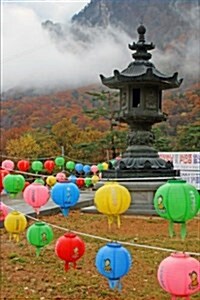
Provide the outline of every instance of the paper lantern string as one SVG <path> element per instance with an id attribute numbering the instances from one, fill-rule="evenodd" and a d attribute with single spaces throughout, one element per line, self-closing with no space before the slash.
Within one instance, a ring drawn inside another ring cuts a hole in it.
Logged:
<path id="1" fill-rule="evenodd" d="M 37 157 L 29 159 L 30 158 L 18 157 L 10 156 L 3 154 L 0 156 L 3 158 L 17 160 L 27 159 L 29 161 L 39 160 L 43 161 L 52 159 L 56 159 L 57 157 L 58 156 L 44 157 L 39 157 L 39 158 Z M 62 157 L 67 159 L 71 161 L 76 161 L 77 163 L 86 164 L 90 165 L 97 164 L 97 162 L 87 162 L 83 161 L 85 162 L 75 159 L 77 158 L 72 158 L 68 156 L 64 155 L 62 155 Z"/>
<path id="2" fill-rule="evenodd" d="M 43 221 L 45 223 L 55 228 L 67 232 L 65 231 L 71 232 L 78 235 L 85 236 L 91 238 L 100 240 L 108 242 L 113 242 L 113 240 L 99 236 L 94 235 L 86 233 L 73 230 L 66 228 L 47 222 Z M 116 242 L 124 245 L 136 247 L 140 248 L 144 248 L 148 249 L 161 251 L 168 252 L 180 252 L 180 250 L 172 249 L 168 248 L 164 248 L 155 246 L 140 244 L 138 244 L 130 242 L 118 241 L 114 241 Z M 200 252 L 188 252 L 187 250 L 187 254 L 195 256 L 200 256 Z M 42 221 L 29 215 L 24 214 L 26 217 L 35 221 Z M 9 209 L 14 210 L 13 208 L 7 205 L 6 205 Z"/>
<path id="3" fill-rule="evenodd" d="M 29 172 L 22 171 L 16 170 L 12 169 L 14 170 L 9 170 L 13 172 L 11 173 L 15 173 L 33 176 L 38 178 L 39 177 L 46 178 L 50 175 L 41 174 L 37 174 Z M 123 181 L 130 182 L 135 181 L 138 179 L 130 178 L 114 178 L 115 183 L 116 182 L 120 182 L 119 183 Z M 101 181 L 105 183 L 106 182 L 113 182 L 113 179 L 107 179 L 101 178 Z M 149 180 L 149 178 L 148 177 L 144 177 L 143 180 L 148 182 Z M 170 178 L 168 177 L 162 177 L 163 180 L 167 180 Z M 153 180 L 157 179 L 157 177 L 151 177 L 152 181 Z M 172 178 L 177 179 L 181 178 L 177 176 L 176 178 L 176 176 Z M 5 168 L 1 167 L 1 169 L 8 170 Z M 89 164 L 91 164 L 90 162 Z M 90 179 L 91 181 L 91 178 Z"/>

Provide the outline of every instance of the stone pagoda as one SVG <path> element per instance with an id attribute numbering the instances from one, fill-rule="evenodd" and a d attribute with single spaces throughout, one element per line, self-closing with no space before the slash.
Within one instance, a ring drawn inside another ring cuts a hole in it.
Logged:
<path id="1" fill-rule="evenodd" d="M 120 111 L 118 117 L 119 121 L 127 123 L 129 127 L 129 131 L 127 137 L 127 147 L 120 160 L 118 160 L 113 168 L 102 172 L 102 180 L 97 184 L 96 188 L 100 187 L 105 181 L 112 180 L 116 180 L 121 184 L 128 188 L 132 198 L 131 205 L 127 213 L 134 214 L 156 214 L 153 203 L 154 195 L 159 186 L 163 184 L 169 179 L 176 178 L 180 178 L 180 171 L 174 170 L 172 162 L 167 162 L 159 157 L 158 152 L 153 146 L 154 140 L 154 136 L 152 132 L 152 125 L 159 122 L 165 121 L 167 118 L 166 114 L 162 112 L 162 91 L 177 88 L 181 85 L 183 79 L 178 79 L 178 72 L 170 76 L 162 73 L 150 61 L 151 55 L 148 51 L 155 49 L 154 43 L 146 43 L 145 38 L 146 28 L 141 24 L 137 30 L 139 37 L 138 41 L 129 46 L 129 49 L 135 51 L 132 55 L 134 60 L 122 71 L 115 70 L 113 76 L 107 77 L 100 75 L 101 80 L 104 85 L 112 89 L 120 89 Z"/>
<path id="2" fill-rule="evenodd" d="M 148 51 L 155 48 L 154 43 L 146 43 L 145 38 L 145 34 L 146 30 L 144 26 L 140 25 L 137 30 L 139 37 L 138 42 L 129 45 L 129 49 L 136 51 L 132 55 L 134 60 L 129 64 L 127 68 L 122 71 L 114 70 L 114 75 L 107 78 L 100 74 L 101 81 L 104 85 L 112 89 L 120 89 L 120 109 L 118 121 L 124 122 L 129 125 L 129 130 L 127 138 L 127 149 L 122 155 L 122 159 L 118 161 L 114 169 L 103 172 L 103 178 L 128 178 L 161 177 L 171 177 L 179 175 L 179 171 L 173 170 L 173 164 L 164 160 L 159 157 L 157 150 L 153 148 L 154 136 L 151 130 L 153 124 L 160 122 L 165 121 L 167 117 L 162 111 L 162 90 L 178 88 L 182 84 L 182 79 L 178 80 L 178 72 L 170 76 L 161 73 L 150 60 L 152 55 Z"/>

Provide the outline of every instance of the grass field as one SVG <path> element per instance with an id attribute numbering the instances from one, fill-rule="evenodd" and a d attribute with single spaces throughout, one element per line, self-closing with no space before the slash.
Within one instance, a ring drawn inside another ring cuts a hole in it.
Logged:
<path id="1" fill-rule="evenodd" d="M 167 300 L 171 299 L 169 294 L 162 290 L 157 280 L 157 272 L 160 262 L 165 258 L 170 255 L 170 252 L 137 247 L 137 244 L 151 245 L 157 247 L 174 249 L 178 251 L 195 252 L 200 252 L 200 218 L 195 218 L 187 223 L 187 230 L 188 234 L 184 242 L 180 237 L 180 229 L 178 225 L 174 226 L 177 234 L 175 238 L 168 237 L 168 221 L 157 217 L 121 216 L 122 225 L 119 230 L 114 222 L 110 230 L 108 230 L 107 220 L 106 216 L 99 214 L 84 214 L 77 210 L 75 211 L 70 211 L 69 216 L 65 217 L 60 214 L 48 216 L 39 216 L 40 220 L 72 230 L 82 232 L 115 240 L 135 243 L 136 246 L 125 246 L 131 254 L 133 260 L 133 264 L 129 272 L 121 279 L 122 287 L 121 292 L 110 289 L 106 278 L 99 274 L 95 266 L 95 258 L 98 250 L 107 243 L 101 240 L 79 235 L 85 243 L 86 249 L 84 256 L 78 260 L 76 269 L 70 268 L 67 273 L 64 269 L 64 262 L 57 257 L 54 251 L 56 240 L 67 231 L 53 227 L 54 239 L 49 245 L 42 249 L 39 257 L 36 257 L 35 248 L 26 241 L 26 231 L 21 234 L 19 242 L 9 241 L 9 235 L 3 227 L 0 231 L 1 233 L 1 299 L 7 300 L 11 299 L 15 300 L 20 299 L 43 300 L 79 300 L 83 299 L 94 300 L 120 300 L 124 299 L 129 300 Z M 191 296 L 191 300 L 200 298 L 200 294 Z M 35 221 L 29 220 L 28 227 Z M 199 259 L 199 257 L 194 256 L 194 258 Z"/>

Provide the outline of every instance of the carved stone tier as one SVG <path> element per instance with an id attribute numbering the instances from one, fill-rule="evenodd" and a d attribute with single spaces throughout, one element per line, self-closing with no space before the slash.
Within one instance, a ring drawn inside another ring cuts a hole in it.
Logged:
<path id="1" fill-rule="evenodd" d="M 179 170 L 167 169 L 168 168 L 160 169 L 152 169 L 144 168 L 138 169 L 140 168 L 133 169 L 135 168 L 123 170 L 116 168 L 118 169 L 111 169 L 104 171 L 102 171 L 102 179 L 106 180 L 118 178 L 123 179 L 127 178 L 132 179 L 139 179 L 143 180 L 145 178 L 149 178 L 150 182 L 153 178 L 162 179 L 163 177 L 163 180 L 171 179 L 175 177 L 179 177 L 180 176 L 180 172 Z"/>

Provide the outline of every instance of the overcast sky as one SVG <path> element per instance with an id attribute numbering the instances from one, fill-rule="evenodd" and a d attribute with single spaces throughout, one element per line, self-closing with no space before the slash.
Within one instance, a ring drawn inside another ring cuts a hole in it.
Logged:
<path id="1" fill-rule="evenodd" d="M 41 86 L 47 84 L 50 72 L 55 73 L 52 80 L 59 81 L 59 75 L 56 77 L 56 72 L 67 76 L 67 70 L 62 70 L 63 60 L 67 59 L 67 53 L 65 59 L 63 56 L 57 49 L 48 36 L 42 29 L 41 22 L 48 20 L 65 24 L 69 23 L 72 16 L 76 13 L 80 12 L 91 0 L 56 0 L 52 1 L 40 0 L 41 1 L 35 0 L 30 1 L 20 0 L 16 1 L 10 0 L 2 0 L 1 5 L 1 42 L 1 90 L 5 90 L 20 85 L 24 85 L 34 83 Z M 37 78 L 41 75 L 40 80 Z"/>
<path id="2" fill-rule="evenodd" d="M 17 7 L 21 9 L 25 8 L 33 11 L 41 21 L 48 19 L 50 19 L 54 21 L 55 22 L 65 22 L 71 19 L 72 16 L 80 11 L 84 8 L 86 4 L 90 2 L 90 0 L 49 0 L 51 1 L 45 0 L 15 0 L 17 1 L 11 0 L 2 0 L 4 10 L 3 13 L 5 17 L 6 18 L 7 18 L 6 13 L 9 8 Z"/>

